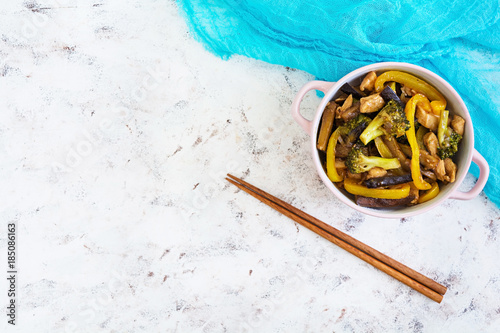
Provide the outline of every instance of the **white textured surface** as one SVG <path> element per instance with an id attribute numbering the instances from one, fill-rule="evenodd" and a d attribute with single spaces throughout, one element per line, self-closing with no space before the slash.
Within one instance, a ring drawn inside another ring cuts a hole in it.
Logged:
<path id="1" fill-rule="evenodd" d="M 382 220 L 361 215 L 339 203 L 322 185 L 310 159 L 309 139 L 289 115 L 290 102 L 300 87 L 313 78 L 306 74 L 236 56 L 227 62 L 212 56 L 190 37 L 174 3 L 166 0 L 104 1 L 47 0 L 36 2 L 9 1 L 3 4 L 0 14 L 0 134 L 1 267 L 6 263 L 6 223 L 17 221 L 19 243 L 18 326 L 8 326 L 5 314 L 1 320 L 2 331 L 46 332 L 497 332 L 500 325 L 500 212 L 483 194 L 468 202 L 451 201 L 424 215 L 404 220 Z M 223 177 L 229 170 L 449 287 L 442 304 L 435 303 L 226 184 Z M 303 103 L 304 113 L 311 116 L 320 100 L 311 93 Z M 1 307 L 7 306 L 6 281 L 0 279 Z M 470 175 L 462 188 L 469 188 L 474 181 Z"/>

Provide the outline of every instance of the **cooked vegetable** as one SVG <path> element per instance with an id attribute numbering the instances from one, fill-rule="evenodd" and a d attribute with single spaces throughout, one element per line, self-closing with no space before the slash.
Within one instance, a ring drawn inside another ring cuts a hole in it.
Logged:
<path id="1" fill-rule="evenodd" d="M 400 149 L 399 150 L 395 156 L 392 152 L 391 149 L 382 138 L 383 137 L 378 137 L 374 139 L 374 141 L 375 145 L 378 152 L 381 157 L 388 158 L 394 158 L 392 157 L 398 158 L 402 167 L 395 169 L 391 170 L 392 174 L 397 175 L 402 175 L 406 173 L 404 170 L 407 169 L 409 170 L 409 167 L 406 167 L 407 160 L 403 153 L 402 153 Z M 399 157 L 399 153 L 401 154 L 403 158 L 402 159 Z M 390 137 L 388 138 L 392 139 L 394 138 Z"/>
<path id="2" fill-rule="evenodd" d="M 417 204 L 418 198 L 419 200 L 420 191 L 418 188 L 417 189 L 413 183 L 409 183 L 410 187 L 410 192 L 409 197 L 413 197 L 413 201 L 412 199 L 408 204 L 409 205 Z"/>
<path id="3" fill-rule="evenodd" d="M 374 167 L 380 167 L 387 170 L 399 168 L 401 165 L 397 158 L 386 158 L 375 156 L 368 156 L 364 155 L 359 145 L 355 145 L 351 150 L 346 159 L 346 165 L 348 169 L 351 173 L 360 173 L 365 172 L 369 170 Z"/>
<path id="4" fill-rule="evenodd" d="M 439 186 L 437 182 L 433 182 L 431 186 L 431 189 L 430 189 L 426 191 L 421 195 L 420 196 L 418 200 L 418 203 L 421 203 L 426 202 L 434 198 L 438 195 L 440 191 Z"/>
<path id="5" fill-rule="evenodd" d="M 415 130 L 416 130 L 417 142 L 419 142 L 419 146 L 422 141 L 421 139 L 425 133 L 420 133 L 423 135 L 419 137 L 419 132 L 426 131 L 428 130 L 426 128 L 421 126 L 419 122 L 415 120 L 414 122 Z M 408 145 L 408 139 L 406 136 L 406 132 L 404 135 L 397 138 L 396 139 L 399 144 L 404 144 Z M 419 131 L 421 127 L 422 131 Z"/>
<path id="6" fill-rule="evenodd" d="M 410 171 L 410 161 L 405 154 L 402 149 L 402 147 L 393 136 L 384 136 L 382 137 L 383 141 L 390 151 L 393 157 L 397 158 L 400 162 L 401 165 L 404 170 L 409 171 Z"/>
<path id="7" fill-rule="evenodd" d="M 403 174 L 405 175 L 397 176 L 388 176 L 373 178 L 364 181 L 364 185 L 369 188 L 373 188 L 386 186 L 395 185 L 411 182 L 412 178 L 411 174 Z"/>
<path id="8" fill-rule="evenodd" d="M 436 89 L 426 82 L 410 74 L 404 72 L 398 71 L 389 71 L 380 75 L 375 82 L 375 92 L 381 92 L 384 88 L 384 83 L 388 81 L 393 81 L 397 82 L 426 96 L 431 100 L 431 108 L 435 114 L 439 114 L 440 111 L 446 107 L 446 101 L 443 95 L 436 90 Z"/>
<path id="9" fill-rule="evenodd" d="M 356 196 L 355 199 L 357 205 L 365 207 L 376 208 L 391 207 L 402 206 L 410 204 L 414 199 L 415 201 L 415 196 L 410 193 L 409 195 L 403 198 L 399 199 L 389 199 L 373 198 L 361 196 Z"/>
<path id="10" fill-rule="evenodd" d="M 353 143 L 358 139 L 360 135 L 369 124 L 371 122 L 371 118 L 361 114 L 358 115 L 358 116 L 348 122 L 345 126 L 346 127 L 348 132 L 347 141 L 351 143 Z"/>
<path id="11" fill-rule="evenodd" d="M 406 116 L 410 121 L 410 129 L 406 131 L 406 135 L 408 139 L 411 149 L 412 153 L 411 166 L 411 172 L 414 184 L 418 189 L 423 190 L 427 190 L 431 188 L 431 185 L 423 180 L 420 171 L 420 152 L 418 143 L 416 137 L 414 122 L 415 111 L 416 109 L 417 103 L 427 100 L 426 96 L 419 94 L 417 94 L 410 99 L 406 105 L 405 110 Z"/>
<path id="12" fill-rule="evenodd" d="M 334 131 L 330 137 L 327 148 L 326 155 L 326 169 L 328 178 L 333 182 L 339 182 L 343 180 L 343 177 L 340 175 L 338 173 L 335 166 L 335 152 L 337 143 L 339 138 L 341 134 L 346 134 L 347 130 L 345 126 L 340 126 Z"/>
<path id="13" fill-rule="evenodd" d="M 406 130 L 408 129 L 408 121 L 405 116 L 403 109 L 399 104 L 392 100 L 386 104 L 386 105 L 376 116 L 360 136 L 360 140 L 366 145 L 367 144 L 376 137 L 387 133 L 388 134 L 397 137 L 404 135 Z"/>
<path id="14" fill-rule="evenodd" d="M 390 150 L 381 138 L 382 137 L 377 137 L 374 139 L 375 145 L 381 157 L 388 158 L 392 158 L 394 157 L 391 152 Z"/>
<path id="15" fill-rule="evenodd" d="M 342 126 L 339 126 L 333 133 L 330 137 L 327 148 L 326 164 L 327 174 L 329 178 L 332 182 L 339 182 L 343 180 L 342 176 L 338 174 L 335 166 L 336 150 L 337 143 L 341 135 L 342 136 L 347 136 L 346 139 L 347 143 L 352 143 L 357 140 L 360 132 L 367 126 L 371 119 L 363 115 L 358 115 L 357 117 L 351 120 Z"/>
<path id="16" fill-rule="evenodd" d="M 380 92 L 380 96 L 387 102 L 391 101 L 389 100 L 393 100 L 396 101 L 401 107 L 405 107 L 403 103 L 392 88 L 388 85 Z"/>
<path id="17" fill-rule="evenodd" d="M 326 151 L 328 141 L 333 129 L 334 123 L 335 114 L 337 106 L 337 104 L 333 102 L 330 102 L 325 109 L 324 114 L 323 112 L 320 130 L 318 137 L 317 144 L 317 148 L 322 151 Z"/>
<path id="18" fill-rule="evenodd" d="M 344 187 L 346 191 L 352 194 L 357 195 L 374 198 L 391 199 L 399 199 L 404 198 L 408 196 L 410 192 L 410 185 L 406 184 L 393 186 L 388 188 L 369 188 L 356 182 L 356 181 L 351 178 L 346 178 L 344 181 Z"/>
<path id="19" fill-rule="evenodd" d="M 438 148 L 438 156 L 442 159 L 448 158 L 454 156 L 458 150 L 458 146 L 461 140 L 462 140 L 462 136 L 451 129 L 449 127 L 444 137 L 443 144 L 439 147 Z"/>
<path id="20" fill-rule="evenodd" d="M 441 110 L 440 117 L 437 131 L 438 141 L 440 145 L 443 143 L 444 139 L 445 132 L 446 132 L 448 127 L 448 123 L 449 111 L 445 110 Z"/>
<path id="21" fill-rule="evenodd" d="M 418 126 L 418 125 L 419 124 L 414 122 L 416 133 L 416 139 L 418 144 L 420 148 L 424 148 L 424 138 L 425 136 L 428 132 L 427 128 L 426 128 L 422 126 Z M 430 133 L 434 134 L 431 132 L 430 132 Z"/>
<path id="22" fill-rule="evenodd" d="M 349 95 L 354 95 L 352 96 L 358 100 L 366 95 L 363 94 L 348 83 L 345 83 L 340 89 L 341 91 Z"/>
<path id="23" fill-rule="evenodd" d="M 456 132 L 451 128 L 447 126 L 449 113 L 447 110 L 443 110 L 441 113 L 440 121 L 438 129 L 438 139 L 439 147 L 437 148 L 437 152 L 438 156 L 442 159 L 449 158 L 453 157 L 458 150 L 458 146 L 462 138 L 462 136 Z"/>

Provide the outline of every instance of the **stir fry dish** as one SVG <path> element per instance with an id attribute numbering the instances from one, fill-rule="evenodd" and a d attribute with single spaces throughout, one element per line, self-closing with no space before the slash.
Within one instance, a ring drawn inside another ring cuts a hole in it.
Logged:
<path id="1" fill-rule="evenodd" d="M 328 177 L 338 188 L 354 196 L 356 204 L 367 207 L 391 207 L 415 205 L 435 198 L 443 185 L 454 182 L 458 166 L 453 159 L 460 147 L 460 143 L 464 134 L 465 120 L 458 115 L 453 115 L 447 108 L 447 102 L 440 92 L 423 80 L 405 72 L 397 71 L 387 71 L 382 73 L 370 72 L 363 79 L 359 86 L 353 86 L 346 82 L 340 89 L 342 93 L 328 103 L 323 113 L 317 139 L 317 147 L 324 162 L 324 167 Z"/>

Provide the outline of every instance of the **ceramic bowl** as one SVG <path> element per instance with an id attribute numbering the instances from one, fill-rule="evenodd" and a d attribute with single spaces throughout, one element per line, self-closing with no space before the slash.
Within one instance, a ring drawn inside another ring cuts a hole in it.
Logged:
<path id="1" fill-rule="evenodd" d="M 469 200 L 478 195 L 485 186 L 489 173 L 489 167 L 487 161 L 474 149 L 474 128 L 467 107 L 461 98 L 452 86 L 438 75 L 424 68 L 412 64 L 395 62 L 384 62 L 365 66 L 349 73 L 336 82 L 312 81 L 305 84 L 297 94 L 292 105 L 292 114 L 297 123 L 310 135 L 312 158 L 318 174 L 327 188 L 339 199 L 348 206 L 362 213 L 382 218 L 400 218 L 412 216 L 426 212 L 439 205 L 444 201 L 448 199 Z M 440 192 L 436 198 L 421 204 L 391 208 L 371 208 L 359 206 L 355 203 L 353 197 L 346 195 L 329 180 L 322 164 L 320 153 L 315 146 L 322 114 L 328 102 L 340 95 L 339 88 L 347 82 L 354 86 L 358 86 L 367 73 L 374 71 L 378 74 L 390 70 L 396 70 L 406 72 L 423 79 L 438 90 L 446 99 L 450 114 L 457 114 L 465 119 L 465 126 L 463 138 L 458 152 L 454 159 L 457 165 L 456 182 L 440 186 Z M 321 90 L 325 95 L 319 105 L 312 121 L 304 118 L 300 111 L 300 104 L 303 98 L 311 90 Z M 472 161 L 480 168 L 480 175 L 474 187 L 466 192 L 461 192 L 459 188 L 469 169 Z"/>

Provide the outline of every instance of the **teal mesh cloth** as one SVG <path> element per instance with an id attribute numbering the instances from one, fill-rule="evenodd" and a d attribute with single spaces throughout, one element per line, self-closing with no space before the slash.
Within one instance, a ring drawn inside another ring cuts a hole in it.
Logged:
<path id="1" fill-rule="evenodd" d="M 383 61 L 399 61 L 413 63 L 433 71 L 452 84 L 467 104 L 475 126 L 475 147 L 490 164 L 490 177 L 484 192 L 500 207 L 500 92 L 500 5 L 498 0 L 415 1 L 409 0 L 328 1 L 314 0 L 178 0 L 178 4 L 194 36 L 210 51 L 224 59 L 237 54 L 306 71 L 320 79 L 334 81 L 360 66 Z M 478 169 L 474 164 L 470 171 L 477 176 Z"/>

